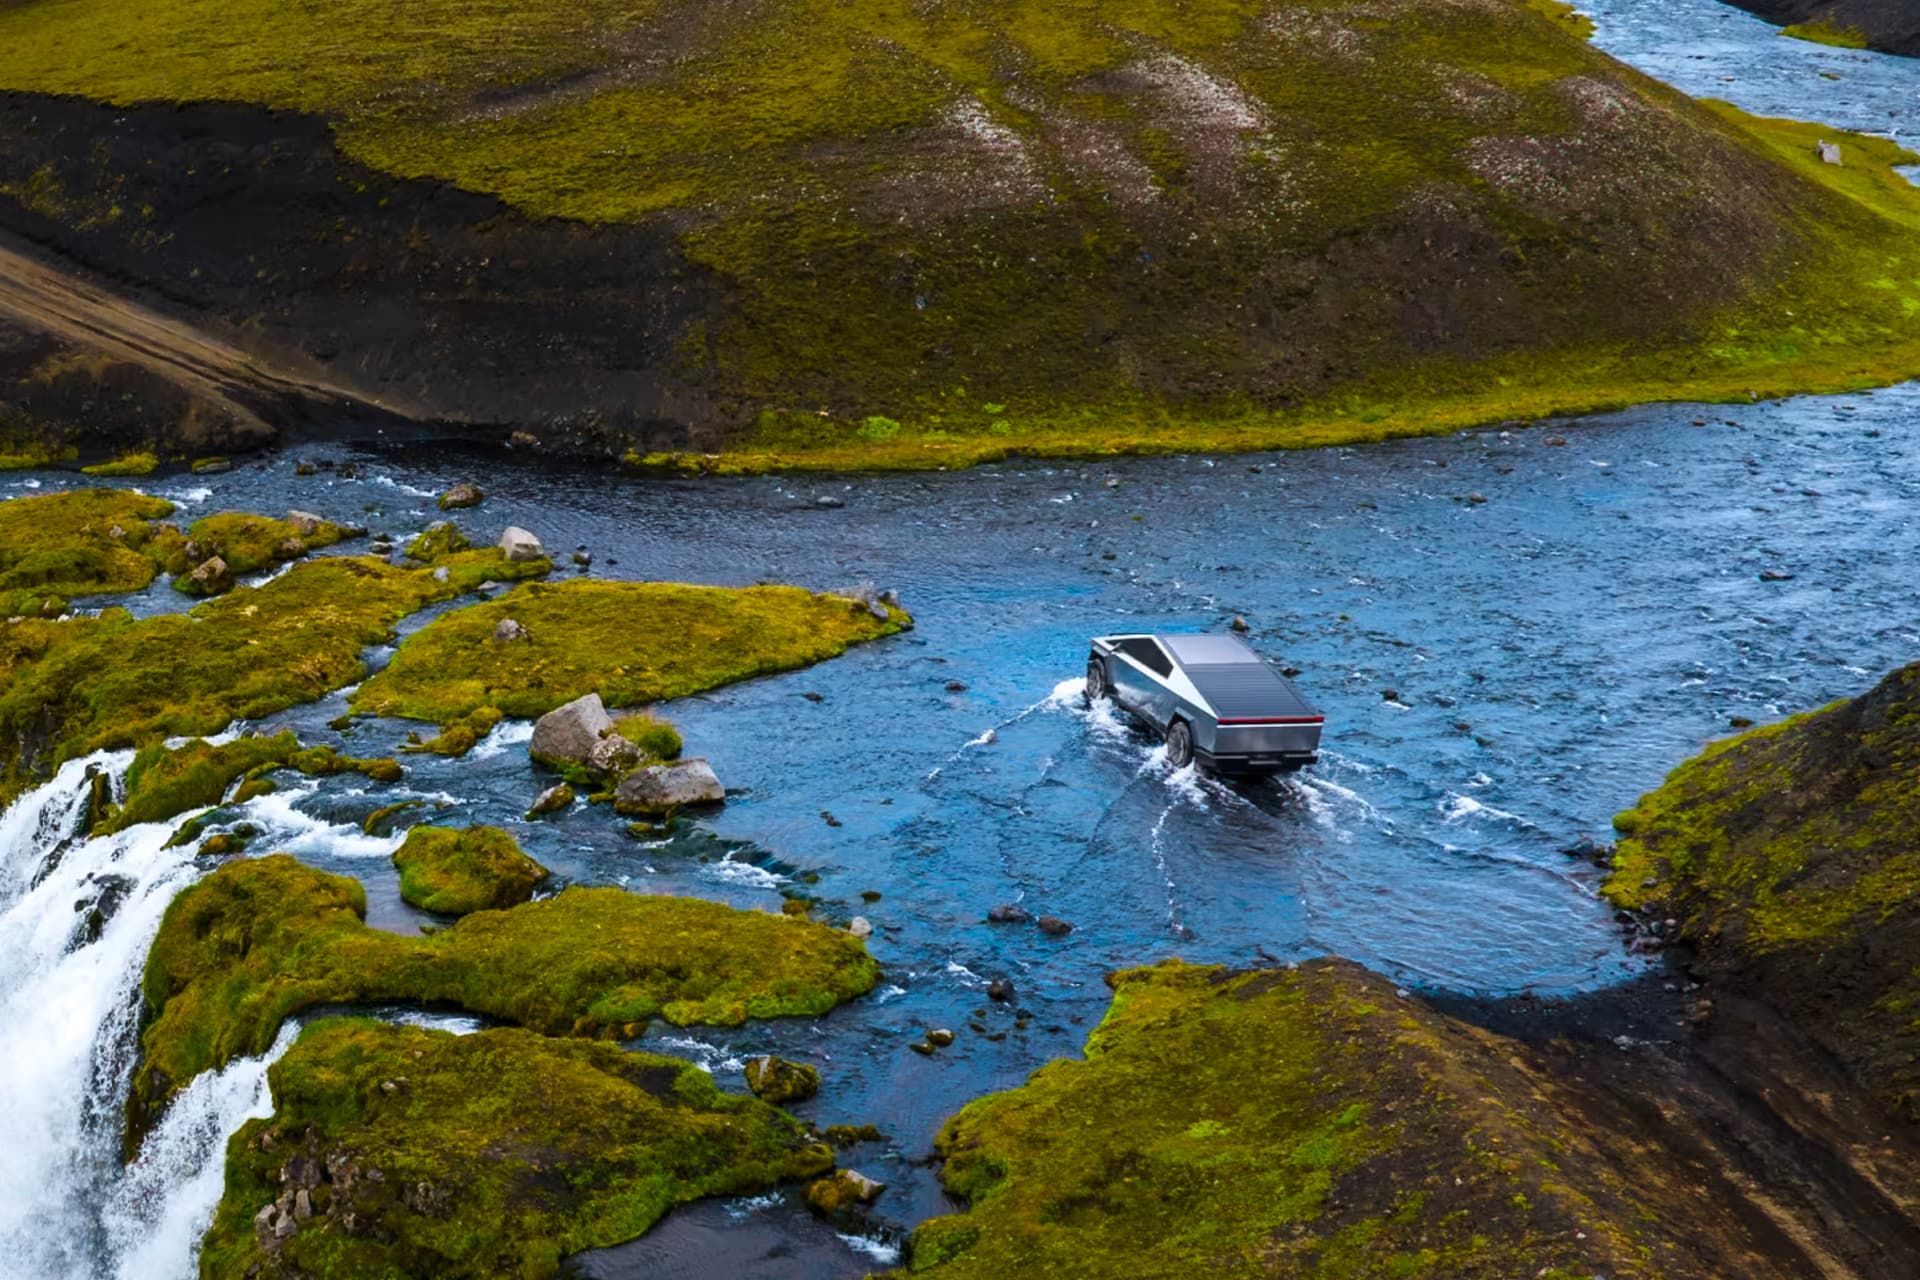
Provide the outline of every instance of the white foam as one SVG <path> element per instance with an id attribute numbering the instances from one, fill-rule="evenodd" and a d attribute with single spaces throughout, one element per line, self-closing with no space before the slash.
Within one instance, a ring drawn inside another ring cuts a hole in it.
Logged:
<path id="1" fill-rule="evenodd" d="M 195 486 L 182 490 L 163 492 L 159 495 L 179 503 L 194 505 L 203 503 L 213 496 L 213 488 L 205 486 Z"/>
<path id="2" fill-rule="evenodd" d="M 513 747 L 529 742 L 533 734 L 534 722 L 530 720 L 503 720 L 495 725 L 485 738 L 473 747 L 469 753 L 470 758 L 482 760 L 497 757 Z"/>
<path id="3" fill-rule="evenodd" d="M 719 1071 L 736 1072 L 744 1069 L 745 1061 L 722 1048 L 692 1037 L 682 1036 L 665 1036 L 654 1042 L 663 1047 L 675 1050 L 711 1075 Z"/>
<path id="4" fill-rule="evenodd" d="M 864 1254 L 879 1264 L 891 1267 L 898 1263 L 901 1255 L 899 1248 L 875 1237 L 842 1233 L 836 1233 L 839 1239 L 854 1251 Z"/>
<path id="5" fill-rule="evenodd" d="M 438 494 L 434 491 L 421 488 L 403 483 L 385 475 L 374 475 L 371 479 L 375 483 L 415 497 L 426 498 L 437 498 Z"/>
<path id="6" fill-rule="evenodd" d="M 702 873 L 724 882 L 753 888 L 772 889 L 788 882 L 786 877 L 751 863 L 737 861 L 729 855 L 719 860 L 702 864 L 700 868 Z"/>
<path id="7" fill-rule="evenodd" d="M 1526 826 L 1533 825 L 1518 815 L 1482 803 L 1470 797 L 1449 791 L 1438 807 L 1445 822 L 1452 823 L 1481 815 Z"/>

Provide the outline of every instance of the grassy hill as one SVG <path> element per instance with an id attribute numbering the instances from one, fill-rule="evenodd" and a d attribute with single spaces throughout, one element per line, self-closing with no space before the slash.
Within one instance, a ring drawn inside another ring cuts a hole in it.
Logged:
<path id="1" fill-rule="evenodd" d="M 382 177 L 447 184 L 504 202 L 466 220 L 514 220 L 516 246 L 493 254 L 420 223 L 379 229 L 350 287 L 378 300 L 425 255 L 466 256 L 407 313 L 418 332 L 514 322 L 553 338 L 518 383 L 552 377 L 525 419 L 596 421 L 595 447 L 632 447 L 636 460 L 724 448 L 726 465 L 965 462 L 1001 453 L 1311 444 L 1674 396 L 1732 397 L 1888 380 L 1920 370 L 1920 200 L 1886 171 L 1902 155 L 1886 144 L 1848 143 L 1845 168 L 1811 164 L 1791 132 L 1689 101 L 1595 52 L 1570 13 L 1544 0 L 1081 0 L 776 0 L 758 4 L 652 0 L 350 0 L 322 7 L 281 0 L 23 0 L 0 9 L 0 89 L 121 104 L 239 102 L 324 118 L 346 162 Z M 45 233 L 100 244 L 174 243 L 167 198 L 144 194 L 136 159 L 120 185 L 25 153 L 0 167 L 0 189 Z M 212 310 L 241 326 L 265 319 L 290 343 L 406 388 L 424 412 L 477 420 L 485 410 L 461 399 L 459 358 L 356 357 L 354 325 L 314 338 L 284 295 L 313 281 L 281 278 L 264 252 L 256 296 L 224 296 Z M 600 232 L 591 282 L 528 267 L 526 243 Z M 287 201 L 305 240 L 353 235 Z M 643 351 L 591 345 L 622 324 L 648 336 Z M 201 160 L 168 177 L 174 188 L 211 181 Z M 588 314 L 562 303 L 573 284 L 602 300 Z"/>

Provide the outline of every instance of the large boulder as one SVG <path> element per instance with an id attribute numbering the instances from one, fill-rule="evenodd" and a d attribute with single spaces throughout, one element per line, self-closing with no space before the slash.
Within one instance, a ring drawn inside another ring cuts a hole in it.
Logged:
<path id="1" fill-rule="evenodd" d="M 675 763 L 656 765 L 634 771 L 622 780 L 616 792 L 615 807 L 617 813 L 650 816 L 661 815 L 682 807 L 724 802 L 724 789 L 706 759 L 694 759 Z"/>
<path id="2" fill-rule="evenodd" d="M 522 528 L 509 526 L 502 534 L 499 545 L 509 562 L 526 562 L 541 558 L 544 554 L 544 549 L 539 539 L 532 533 Z"/>
<path id="3" fill-rule="evenodd" d="M 610 732 L 592 746 L 585 762 L 587 768 L 601 777 L 612 778 L 623 776 L 642 763 L 644 755 L 640 747 L 617 732 Z"/>
<path id="4" fill-rule="evenodd" d="M 570 764 L 585 766 L 595 746 L 614 726 L 597 692 L 586 694 L 543 715 L 536 723 L 529 747 L 530 754 L 539 762 L 554 766 Z"/>

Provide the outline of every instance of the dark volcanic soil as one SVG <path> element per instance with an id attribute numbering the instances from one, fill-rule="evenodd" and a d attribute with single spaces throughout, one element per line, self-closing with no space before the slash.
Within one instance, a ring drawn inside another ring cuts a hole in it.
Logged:
<path id="1" fill-rule="evenodd" d="M 1920 0 L 1727 0 L 1769 21 L 1783 25 L 1825 20 L 1843 28 L 1854 28 L 1865 34 L 1871 47 L 1889 52 L 1908 55 L 1920 54 Z"/>
<path id="2" fill-rule="evenodd" d="M 663 449 L 703 444 L 678 424 L 730 422 L 730 407 L 709 403 L 683 368 L 668 385 L 661 373 L 687 317 L 711 308 L 710 286 L 687 271 L 667 232 L 639 227 L 596 229 L 560 221 L 535 222 L 490 199 L 432 183 L 398 181 L 341 160 L 325 122 L 293 113 L 218 104 L 128 110 L 63 98 L 0 94 L 0 185 L 36 193 L 25 201 L 0 199 L 0 222 L 47 261 L 112 298 L 115 307 L 182 322 L 243 353 L 263 377 L 208 379 L 168 349 L 153 359 L 25 318 L 47 301 L 10 310 L 0 294 L 0 382 L 18 420 L 86 429 L 89 452 L 156 430 L 163 440 L 240 447 L 259 439 L 258 417 L 314 435 L 371 435 L 420 423 L 453 433 L 502 424 L 537 423 L 546 444 L 589 448 L 605 437 Z M 101 404 L 124 406 L 101 421 Z"/>

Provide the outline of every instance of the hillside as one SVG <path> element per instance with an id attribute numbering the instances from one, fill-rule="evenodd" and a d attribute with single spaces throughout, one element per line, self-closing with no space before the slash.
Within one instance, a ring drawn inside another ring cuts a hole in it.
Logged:
<path id="1" fill-rule="evenodd" d="M 1894 148 L 1860 142 L 1843 170 L 1806 163 L 1777 127 L 1690 102 L 1590 49 L 1575 18 L 1544 0 L 1160 0 L 715 3 L 353 0 L 319 9 L 273 0 L 23 0 L 0 10 L 0 231 L 251 354 L 270 379 L 214 378 L 224 402 L 163 410 L 198 441 L 250 412 L 303 430 L 371 421 L 442 423 L 497 438 L 522 428 L 551 449 L 730 451 L 728 465 L 965 462 L 1016 448 L 1046 452 L 1310 444 L 1673 396 L 1725 397 L 1884 380 L 1920 369 L 1910 316 L 1920 308 L 1920 199 L 1886 184 Z M 85 433 L 131 357 L 0 333 L 0 388 L 16 434 Z M 120 434 L 164 433 L 149 415 Z"/>
<path id="2" fill-rule="evenodd" d="M 1809 39 L 1875 49 L 1906 55 L 1920 54 L 1920 5 L 1911 0 L 1728 0 L 1771 22 L 1801 30 L 1789 32 Z"/>
<path id="3" fill-rule="evenodd" d="M 1781 1007 L 1812 1038 L 1847 1066 L 1878 1100 L 1911 1120 L 1920 1118 L 1920 821 L 1920 663 L 1899 670 L 1859 698 L 1720 742 L 1673 772 L 1661 787 L 1615 821 L 1623 836 L 1606 892 L 1616 904 L 1677 920 L 1679 936 L 1697 945 L 1699 967 Z"/>

